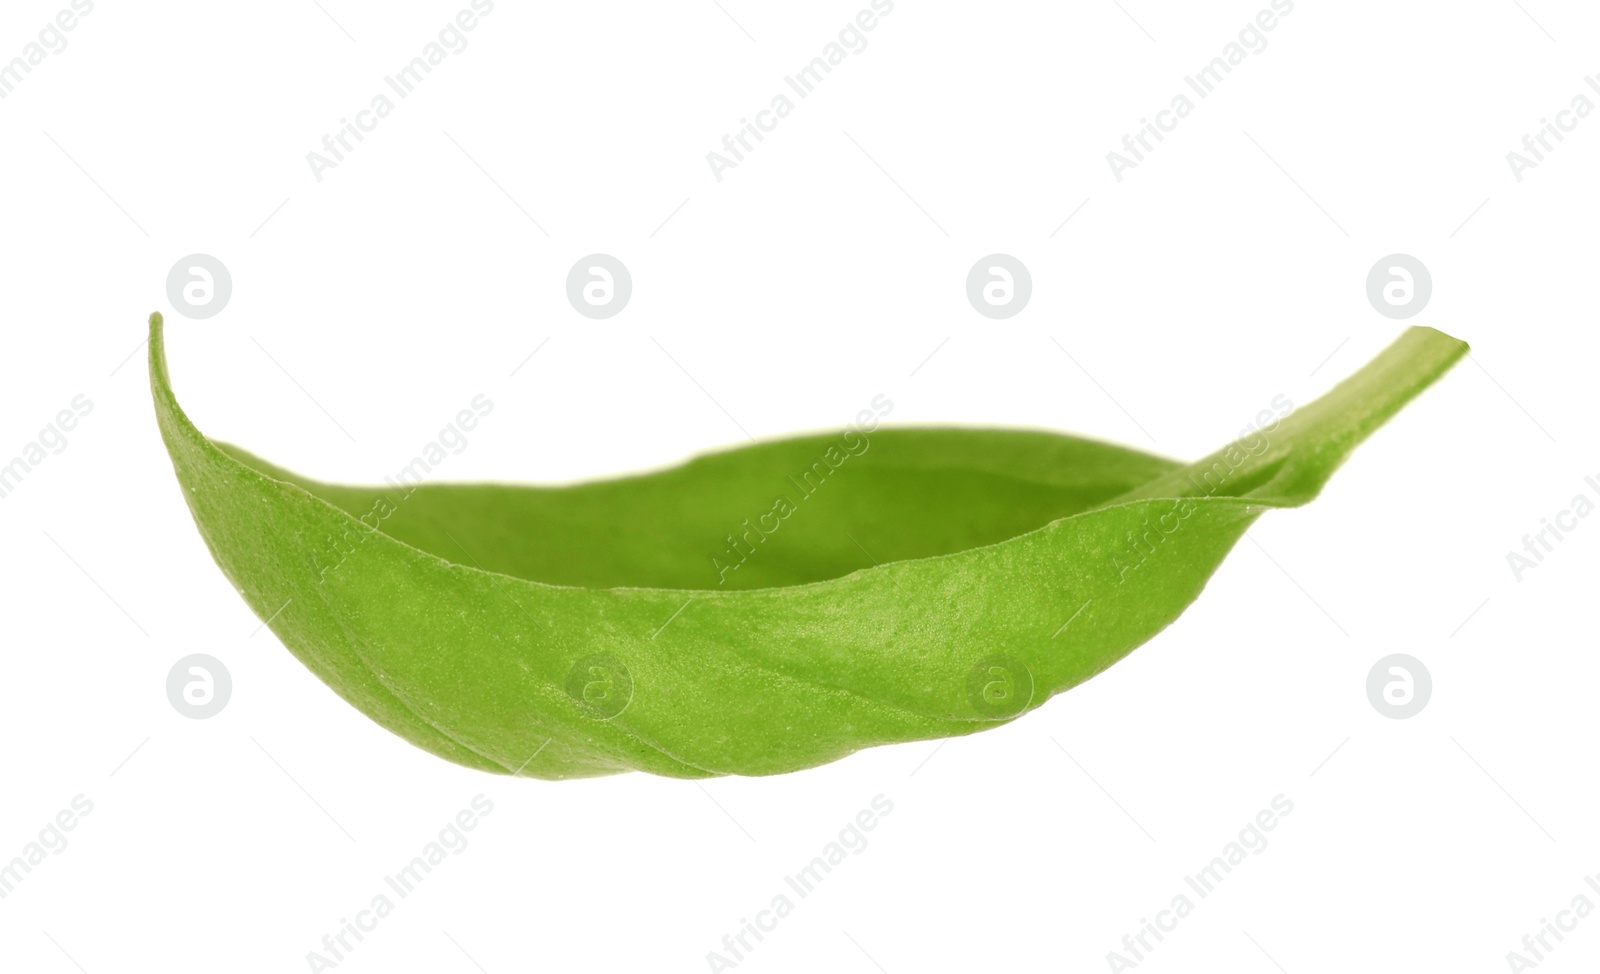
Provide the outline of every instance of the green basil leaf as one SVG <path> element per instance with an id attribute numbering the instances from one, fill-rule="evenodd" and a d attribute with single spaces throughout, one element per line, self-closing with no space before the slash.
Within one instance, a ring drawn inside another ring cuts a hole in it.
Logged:
<path id="1" fill-rule="evenodd" d="M 1190 465 L 1062 433 L 984 428 L 885 428 L 796 437 L 704 455 L 664 471 L 563 487 L 456 484 L 363 487 L 317 483 L 202 435 L 183 413 L 169 384 L 161 315 L 150 317 L 151 385 L 161 432 L 198 528 L 218 564 L 253 609 L 316 676 L 382 726 L 442 758 L 487 771 L 559 780 L 637 770 L 678 777 L 780 773 L 816 766 L 867 746 L 972 733 L 1011 720 L 1106 668 L 1172 622 L 1194 600 L 1229 550 L 1263 511 L 1309 502 L 1353 448 L 1466 353 L 1467 345 L 1431 328 L 1411 328 L 1378 358 L 1315 403 Z"/>

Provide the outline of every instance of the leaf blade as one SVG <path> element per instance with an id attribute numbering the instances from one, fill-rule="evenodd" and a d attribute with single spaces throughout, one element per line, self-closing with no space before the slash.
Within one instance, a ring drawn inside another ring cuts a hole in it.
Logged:
<path id="1" fill-rule="evenodd" d="M 843 562 L 832 553 L 791 569 L 790 583 L 686 586 L 690 562 L 678 557 L 653 577 L 675 585 L 590 585 L 619 562 L 589 562 L 563 582 L 530 577 L 549 565 L 536 560 L 484 566 L 469 548 L 488 535 L 449 518 L 453 506 L 495 496 L 487 523 L 535 497 L 543 504 L 561 491 L 459 485 L 420 489 L 408 498 L 462 555 L 418 526 L 408 538 L 354 514 L 383 490 L 321 485 L 209 440 L 187 419 L 172 392 L 160 316 L 152 316 L 150 367 L 158 423 L 198 528 L 222 570 L 263 619 L 291 600 L 268 624 L 314 674 L 376 722 L 439 757 L 483 770 L 557 779 L 639 770 L 675 777 L 784 773 L 830 761 L 870 745 L 971 733 L 1020 716 L 1114 663 L 1179 617 L 1261 512 L 1307 501 L 1356 444 L 1447 368 L 1450 351 L 1433 339 L 1401 345 L 1398 356 L 1290 431 L 1280 448 L 1242 457 L 1229 491 L 1197 492 L 1189 466 L 1124 448 L 1034 431 L 883 431 L 876 460 L 865 450 L 832 472 L 859 481 L 833 491 L 843 507 L 803 511 L 830 531 L 862 513 L 852 503 L 902 495 L 924 479 L 964 486 L 948 509 L 920 502 L 886 534 L 885 554 Z M 569 488 L 566 497 L 615 513 L 655 490 L 659 501 L 698 485 L 714 494 L 701 515 L 756 494 L 714 491 L 733 471 L 746 480 L 818 446 L 802 439 L 729 452 L 656 474 Z M 586 692 L 619 689 L 625 677 L 629 696 L 620 711 L 598 713 Z M 987 528 L 944 524 L 967 506 Z M 797 520 L 772 537 L 811 540 Z M 939 473 L 962 444 L 977 454 Z M 755 552 L 777 562 L 777 547 Z"/>

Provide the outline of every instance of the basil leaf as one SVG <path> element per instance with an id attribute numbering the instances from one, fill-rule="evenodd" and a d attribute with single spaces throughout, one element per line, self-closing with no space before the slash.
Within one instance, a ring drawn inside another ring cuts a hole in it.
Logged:
<path id="1" fill-rule="evenodd" d="M 1309 502 L 1354 447 L 1466 353 L 1467 345 L 1433 329 L 1411 328 L 1377 359 L 1318 401 L 1192 465 L 1063 433 L 975 428 L 891 428 L 798 437 L 700 456 L 670 470 L 556 488 L 477 484 L 365 487 L 311 481 L 200 434 L 177 404 L 167 371 L 161 315 L 151 316 L 151 382 L 159 427 L 199 530 L 223 572 L 290 650 L 345 700 L 411 743 L 467 767 L 557 780 L 637 770 L 678 777 L 780 773 L 816 766 L 867 746 L 971 733 L 1014 718 L 1111 665 L 1178 617 L 1260 513 Z"/>

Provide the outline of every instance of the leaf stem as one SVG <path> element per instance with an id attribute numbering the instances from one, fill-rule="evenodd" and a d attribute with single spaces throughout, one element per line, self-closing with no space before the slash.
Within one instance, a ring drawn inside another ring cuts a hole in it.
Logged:
<path id="1" fill-rule="evenodd" d="M 1374 359 L 1318 399 L 1292 413 L 1272 429 L 1252 432 L 1191 464 L 1161 476 L 1117 498 L 1107 505 L 1160 497 L 1225 496 L 1255 500 L 1269 506 L 1297 506 L 1311 500 L 1355 448 L 1469 352 L 1467 343 L 1430 327 L 1411 327 Z"/>

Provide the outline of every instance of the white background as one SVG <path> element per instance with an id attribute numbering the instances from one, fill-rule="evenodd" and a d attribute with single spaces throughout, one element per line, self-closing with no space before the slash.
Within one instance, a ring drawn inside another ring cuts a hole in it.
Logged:
<path id="1" fill-rule="evenodd" d="M 1594 769 L 1598 518 L 1589 518 L 1519 583 L 1505 558 L 1600 475 L 1594 427 L 1597 118 L 1588 118 L 1519 183 L 1505 157 L 1600 73 L 1600 11 L 1575 1 L 1299 2 L 1252 55 L 1121 183 L 1105 157 L 1267 6 L 1266 2 L 898 3 L 854 53 L 720 184 L 704 158 L 868 3 L 497 3 L 469 38 L 340 165 L 316 181 L 305 158 L 468 2 L 123 5 L 103 1 L 0 104 L 0 289 L 6 316 L 0 462 L 18 454 L 80 392 L 94 412 L 0 504 L 4 640 L 0 668 L 0 861 L 18 854 L 78 794 L 94 809 L 0 904 L 0 966 L 13 971 L 293 971 L 477 794 L 495 807 L 454 855 L 339 965 L 341 971 L 695 970 L 878 794 L 894 803 L 869 841 L 738 964 L 741 971 L 1093 970 L 1280 793 L 1295 807 L 1255 854 L 1139 965 L 1139 971 L 1491 971 L 1577 895 L 1600 866 Z M 322 479 L 373 481 L 403 465 L 479 392 L 497 405 L 441 477 L 560 481 L 659 465 L 711 446 L 847 422 L 879 392 L 894 400 L 893 421 L 1017 424 L 1067 429 L 1189 458 L 1227 441 L 1278 393 L 1305 404 L 1400 332 L 1364 295 L 1368 268 L 1398 251 L 1431 267 L 1435 295 L 1418 318 L 1472 342 L 1475 353 L 1358 452 L 1314 505 L 1261 520 L 1181 621 L 1108 672 L 1007 727 L 949 743 L 885 747 L 788 777 L 687 783 L 636 775 L 561 784 L 493 777 L 449 765 L 390 736 L 314 680 L 231 591 L 195 532 L 154 426 L 141 347 L 148 312 L 167 311 L 174 383 L 201 429 Z M 1017 255 L 1034 275 L 1032 303 L 1005 322 L 978 316 L 963 295 L 967 269 L 993 251 Z M 591 322 L 566 303 L 566 271 L 591 252 L 615 254 L 633 271 L 633 300 L 617 318 Z M 203 722 L 176 713 L 163 688 L 173 662 L 198 651 L 224 660 L 235 686 L 228 708 Z M 232 302 L 206 322 L 173 315 L 164 280 L 178 258 L 214 254 L 233 272 Z M 1366 671 L 1396 651 L 1425 661 L 1435 695 L 1417 718 L 1386 719 L 1366 699 Z M 66 1 L 12 0 L 0 12 L 0 61 L 19 55 Z M 1600 958 L 1600 913 L 1579 922 L 1539 971 L 1590 971 Z"/>

